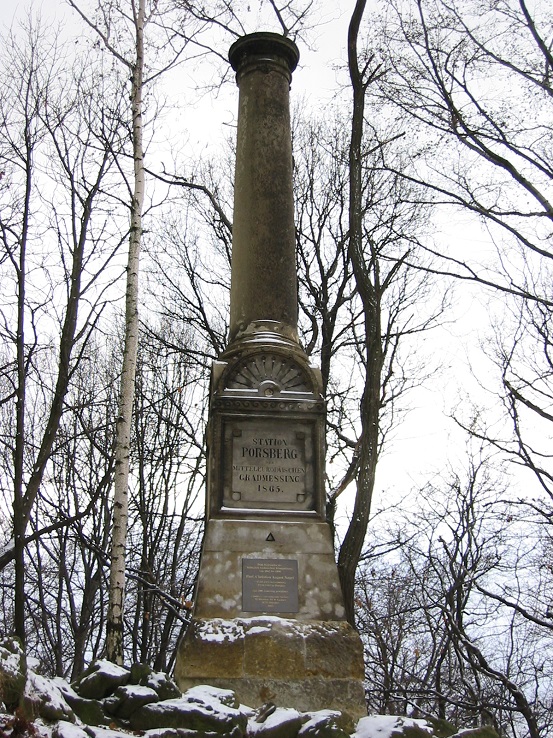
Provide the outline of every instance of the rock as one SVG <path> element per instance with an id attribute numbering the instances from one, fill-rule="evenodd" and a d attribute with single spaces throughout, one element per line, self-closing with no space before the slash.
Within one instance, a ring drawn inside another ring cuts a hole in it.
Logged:
<path id="1" fill-rule="evenodd" d="M 100 700 L 112 694 L 120 686 L 127 684 L 130 679 L 130 671 L 123 667 L 118 666 L 106 660 L 98 660 L 93 662 L 71 686 L 78 695 L 86 699 L 93 699 Z"/>
<path id="2" fill-rule="evenodd" d="M 76 719 L 74 711 L 65 698 L 66 683 L 60 679 L 50 680 L 29 670 L 24 696 L 25 710 L 29 715 L 38 716 L 49 721 L 63 721 L 74 723 Z"/>
<path id="3" fill-rule="evenodd" d="M 147 734 L 148 738 L 180 738 L 180 734 L 186 731 L 175 728 L 161 728 L 156 730 L 155 729 L 149 730 Z"/>
<path id="4" fill-rule="evenodd" d="M 108 709 L 107 700 L 104 701 L 105 709 L 119 719 L 128 720 L 135 711 L 147 704 L 159 702 L 159 697 L 156 691 L 148 687 L 137 684 L 131 684 L 123 686 L 117 688 L 112 698 L 108 698 L 111 702 Z"/>
<path id="5" fill-rule="evenodd" d="M 339 725 L 342 717 L 340 712 L 328 710 L 311 713 L 309 720 L 302 726 L 298 734 L 298 738 L 349 738 L 349 734 L 344 731 Z"/>
<path id="6" fill-rule="evenodd" d="M 27 675 L 27 667 L 25 655 L 20 640 L 14 637 L 3 639 L 0 643 L 0 701 L 4 703 L 8 709 L 12 709 L 16 707 L 20 700 L 24 692 Z"/>
<path id="7" fill-rule="evenodd" d="M 52 738 L 91 738 L 84 729 L 69 722 L 63 721 L 59 721 L 54 727 L 52 731 Z"/>
<path id="8" fill-rule="evenodd" d="M 146 664 L 136 662 L 138 663 L 131 664 L 130 673 L 130 678 L 129 683 L 139 685 L 146 685 L 149 677 L 152 673 L 151 667 Z"/>
<path id="9" fill-rule="evenodd" d="M 181 728 L 182 729 L 170 728 L 164 728 L 166 729 L 153 730 L 149 730 L 147 734 L 147 738 L 222 738 L 222 734 L 213 732 L 197 731 Z M 229 738 L 234 738 L 234 733 L 229 734 Z M 236 738 L 239 738 L 240 732 L 236 733 Z"/>
<path id="10" fill-rule="evenodd" d="M 380 738 L 384 733 L 391 738 L 428 738 L 434 735 L 433 727 L 425 720 L 399 716 L 381 715 L 372 715 L 360 719 L 357 725 L 357 729 L 351 738 Z"/>
<path id="11" fill-rule="evenodd" d="M 181 691 L 173 680 L 168 677 L 165 673 L 159 672 L 153 672 L 151 671 L 145 681 L 141 681 L 140 683 L 153 689 L 157 692 L 160 700 L 164 700 L 180 698 L 182 695 Z"/>
<path id="12" fill-rule="evenodd" d="M 114 723 L 108 727 L 96 726 L 92 727 L 88 726 L 85 728 L 89 738 L 133 738 L 133 736 L 127 729 L 119 727 Z M 67 738 L 71 738 L 71 736 L 67 736 Z"/>
<path id="13" fill-rule="evenodd" d="M 145 705 L 132 715 L 129 722 L 132 729 L 137 730 L 148 730 L 158 728 L 179 728 L 197 731 L 231 734 L 243 737 L 245 733 L 248 718 L 238 710 L 222 705 L 217 707 L 192 703 L 182 698 Z"/>
<path id="14" fill-rule="evenodd" d="M 75 714 L 85 725 L 92 726 L 108 725 L 110 721 L 105 714 L 103 704 L 98 700 L 84 698 L 70 690 L 64 693 L 65 698 Z"/>
<path id="15" fill-rule="evenodd" d="M 211 705 L 214 701 L 222 705 L 235 709 L 239 709 L 240 705 L 235 692 L 231 690 L 216 687 L 208 685 L 199 685 L 189 689 L 184 694 L 182 698 L 189 702 L 204 705 Z"/>
<path id="16" fill-rule="evenodd" d="M 454 734 L 451 738 L 499 738 L 498 734 L 492 726 L 482 726 L 478 728 L 464 729 Z"/>
<path id="17" fill-rule="evenodd" d="M 291 708 L 281 708 L 277 707 L 274 711 L 271 710 L 269 714 L 265 716 L 262 723 L 255 719 L 249 721 L 248 726 L 248 735 L 254 738 L 296 738 L 304 721 L 304 719 L 299 712 Z"/>

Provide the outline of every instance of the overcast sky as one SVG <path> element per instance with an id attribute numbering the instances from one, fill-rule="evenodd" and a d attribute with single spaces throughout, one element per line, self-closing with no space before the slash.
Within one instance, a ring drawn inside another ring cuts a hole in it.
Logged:
<path id="1" fill-rule="evenodd" d="M 477 387 L 468 370 L 470 360 L 470 344 L 481 339 L 476 334 L 484 304 L 465 293 L 461 310 L 465 320 L 457 319 L 432 337 L 420 339 L 435 341 L 436 355 L 440 355 L 445 367 L 444 377 L 413 393 L 411 400 L 413 409 L 395 435 L 395 441 L 379 464 L 376 505 L 389 496 L 382 490 L 392 490 L 399 495 L 405 494 L 411 486 L 442 472 L 447 458 L 462 452 L 463 440 L 455 426 L 447 417 L 453 406 L 462 400 L 462 392 L 472 393 Z M 301 100 L 320 112 L 334 98 L 340 77 L 337 68 L 345 59 L 346 38 L 349 15 L 353 2 L 344 0 L 327 0 L 320 5 L 325 22 L 311 34 L 311 48 L 300 42 L 301 62 L 294 75 L 292 87 L 292 105 Z M 209 145 L 229 135 L 228 123 L 235 120 L 237 104 L 237 90 L 230 85 L 216 97 L 205 96 L 201 102 L 183 107 L 181 122 L 193 150 Z M 79 27 L 74 14 L 63 0 L 45 0 L 40 6 L 43 16 L 52 17 L 70 29 Z M 0 5 L 0 23 L 5 28 L 11 23 L 16 13 L 21 16 L 30 4 L 21 0 L 1 0 Z M 472 244 L 483 237 L 476 227 L 468 225 L 464 231 L 464 239 L 470 232 Z M 252 30 L 266 30 L 255 27 L 258 22 L 252 14 Z M 344 91 L 344 105 L 349 104 L 349 95 Z M 467 379 L 459 385 L 459 376 Z"/>

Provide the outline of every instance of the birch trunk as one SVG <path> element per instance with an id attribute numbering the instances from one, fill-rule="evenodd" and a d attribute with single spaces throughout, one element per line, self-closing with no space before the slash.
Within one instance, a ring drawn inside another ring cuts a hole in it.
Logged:
<path id="1" fill-rule="evenodd" d="M 133 158 L 134 166 L 134 185 L 132 198 L 126 293 L 124 349 L 115 442 L 115 469 L 112 538 L 108 614 L 107 619 L 106 646 L 107 658 L 117 664 L 123 664 L 123 627 L 126 566 L 126 549 L 128 514 L 128 488 L 133 399 L 134 395 L 138 340 L 138 314 L 139 266 L 142 232 L 142 214 L 145 184 L 143 156 L 143 144 L 142 101 L 144 57 L 143 41 L 145 10 L 145 0 L 139 0 L 137 8 L 133 3 L 135 31 L 136 56 L 132 71 L 132 89 L 131 93 Z"/>

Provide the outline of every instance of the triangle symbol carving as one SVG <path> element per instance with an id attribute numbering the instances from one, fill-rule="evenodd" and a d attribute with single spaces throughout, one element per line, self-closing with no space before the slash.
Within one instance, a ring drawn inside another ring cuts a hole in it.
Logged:
<path id="1" fill-rule="evenodd" d="M 272 533 L 269 533 L 269 534 L 266 539 L 266 541 L 273 542 L 271 541 L 275 541 L 275 539 Z"/>

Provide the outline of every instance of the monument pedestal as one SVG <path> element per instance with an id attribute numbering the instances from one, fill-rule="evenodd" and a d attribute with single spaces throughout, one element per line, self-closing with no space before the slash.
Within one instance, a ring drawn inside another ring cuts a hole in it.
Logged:
<path id="1" fill-rule="evenodd" d="M 179 648 L 175 677 L 182 690 L 204 683 L 233 690 L 242 704 L 257 707 L 268 701 L 306 711 L 333 709 L 343 712 L 344 724 L 350 726 L 366 713 L 363 683 L 363 650 L 359 635 L 344 619 L 344 610 L 329 526 L 321 520 L 264 519 L 212 519 L 207 523 L 193 621 Z"/>
<path id="2" fill-rule="evenodd" d="M 276 520 L 263 519 L 210 519 L 206 525 L 196 597 L 195 617 L 200 619 L 213 618 L 246 618 L 272 614 L 308 622 L 320 620 L 339 621 L 346 618 L 328 523 L 318 520 Z"/>
<path id="3" fill-rule="evenodd" d="M 194 619 L 180 647 L 175 676 L 181 690 L 207 683 L 214 686 L 233 690 L 242 704 L 258 707 L 267 702 L 272 702 L 280 706 L 292 707 L 302 712 L 330 709 L 342 711 L 344 727 L 351 728 L 358 719 L 366 715 L 363 685 L 363 661 L 362 646 L 359 636 L 346 621 L 301 621 L 271 616 L 259 616 L 250 618 L 218 619 Z"/>

